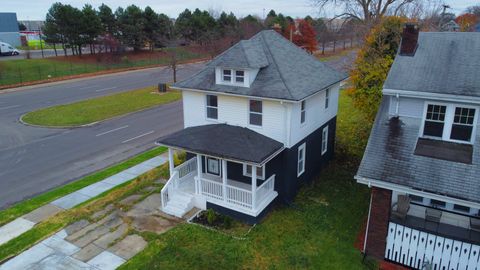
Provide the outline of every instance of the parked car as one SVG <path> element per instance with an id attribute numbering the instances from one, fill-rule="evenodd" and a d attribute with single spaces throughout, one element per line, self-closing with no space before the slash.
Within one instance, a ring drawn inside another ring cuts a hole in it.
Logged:
<path id="1" fill-rule="evenodd" d="M 19 55 L 19 51 L 9 44 L 8 43 L 0 42 L 0 56 L 6 56 Z"/>

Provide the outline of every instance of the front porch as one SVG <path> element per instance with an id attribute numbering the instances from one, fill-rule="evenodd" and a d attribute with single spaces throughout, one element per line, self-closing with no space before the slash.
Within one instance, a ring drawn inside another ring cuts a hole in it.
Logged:
<path id="1" fill-rule="evenodd" d="M 428 265 L 433 269 L 480 269 L 480 224 L 479 209 L 430 198 L 393 192 L 391 213 L 389 221 L 385 253 L 386 259 L 417 269 L 422 269 Z"/>
<path id="2" fill-rule="evenodd" d="M 195 206 L 201 209 L 206 209 L 206 202 L 212 203 L 235 211 L 255 217 L 260 213 L 277 197 L 278 193 L 274 190 L 275 182 L 275 174 L 270 175 L 267 179 L 263 180 L 256 175 L 258 171 L 264 172 L 265 170 L 261 167 L 244 163 L 236 163 L 242 166 L 250 166 L 250 170 L 251 174 L 249 183 L 245 181 L 246 176 L 236 180 L 228 178 L 229 170 L 234 162 L 198 154 L 176 167 L 170 166 L 171 177 L 162 190 L 161 194 L 162 198 L 162 208 L 171 214 L 177 215 L 181 215 L 190 208 Z M 178 207 L 169 207 L 175 194 L 194 198 L 193 203 L 188 205 L 184 205 L 183 211 L 176 211 Z M 169 156 L 170 164 L 173 164 L 173 149 L 169 149 Z"/>

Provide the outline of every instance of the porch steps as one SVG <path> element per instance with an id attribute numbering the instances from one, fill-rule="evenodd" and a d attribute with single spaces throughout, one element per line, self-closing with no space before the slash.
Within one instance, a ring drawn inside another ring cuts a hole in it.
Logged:
<path id="1" fill-rule="evenodd" d="M 181 218 L 188 212 L 193 208 L 193 196 L 187 194 L 180 191 L 176 191 L 170 199 L 167 204 L 165 208 L 162 210 L 168 214 Z"/>

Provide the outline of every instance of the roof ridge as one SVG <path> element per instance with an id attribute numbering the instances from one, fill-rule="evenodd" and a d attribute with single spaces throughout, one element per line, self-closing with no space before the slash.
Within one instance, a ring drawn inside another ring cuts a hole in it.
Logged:
<path id="1" fill-rule="evenodd" d="M 275 59 L 273 54 L 272 54 L 267 42 L 266 43 L 264 33 L 267 31 L 261 31 L 262 43 L 263 41 L 264 46 L 268 51 L 268 52 L 272 58 L 272 61 L 275 66 L 276 66 L 276 70 L 277 70 L 279 74 L 283 84 L 284 84 L 290 96 L 290 98 L 295 99 L 288 85 L 287 85 L 284 77 L 280 70 L 278 65 Z"/>

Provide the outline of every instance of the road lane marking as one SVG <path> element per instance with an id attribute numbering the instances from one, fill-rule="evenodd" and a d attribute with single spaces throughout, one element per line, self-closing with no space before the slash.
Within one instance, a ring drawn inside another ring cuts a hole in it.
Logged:
<path id="1" fill-rule="evenodd" d="M 0 107 L 0 110 L 6 109 L 17 108 L 15 107 L 19 107 L 22 105 L 10 105 L 12 106 Z"/>
<path id="2" fill-rule="evenodd" d="M 85 89 L 94 88 L 98 86 L 96 85 L 93 85 L 89 86 L 81 87 L 79 88 L 80 90 Z"/>
<path id="3" fill-rule="evenodd" d="M 109 87 L 111 88 L 106 88 L 95 90 L 95 92 L 100 92 L 110 90 L 117 88 L 118 87 Z"/>
<path id="4" fill-rule="evenodd" d="M 137 139 L 148 135 L 154 133 L 153 129 L 152 131 L 150 131 L 148 132 L 137 136 L 126 140 L 121 142 L 123 143 L 121 144 Z"/>
<path id="5" fill-rule="evenodd" d="M 96 137 L 98 137 L 109 133 L 123 129 L 128 127 L 128 125 L 127 125 L 117 128 L 101 133 L 97 134 Z"/>

